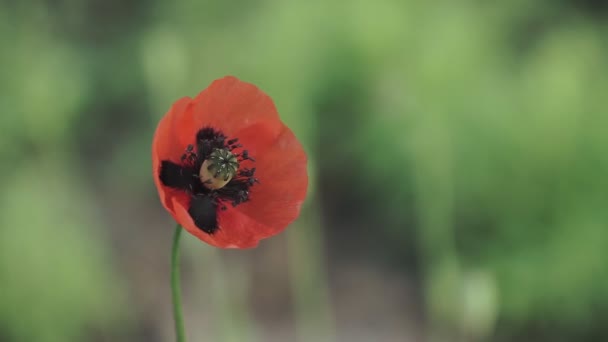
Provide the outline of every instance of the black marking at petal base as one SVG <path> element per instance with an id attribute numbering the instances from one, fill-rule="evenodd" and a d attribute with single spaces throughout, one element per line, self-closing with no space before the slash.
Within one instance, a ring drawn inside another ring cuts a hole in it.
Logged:
<path id="1" fill-rule="evenodd" d="M 162 183 L 166 186 L 183 190 L 187 190 L 192 191 L 198 181 L 194 176 L 194 170 L 190 167 L 179 165 L 169 161 L 161 161 L 161 168 L 159 173 L 159 177 Z"/>
<path id="2" fill-rule="evenodd" d="M 212 196 L 194 196 L 191 201 L 190 207 L 188 211 L 194 222 L 197 227 L 209 234 L 212 234 L 217 231 L 218 227 L 217 220 L 217 205 L 211 197 Z"/>

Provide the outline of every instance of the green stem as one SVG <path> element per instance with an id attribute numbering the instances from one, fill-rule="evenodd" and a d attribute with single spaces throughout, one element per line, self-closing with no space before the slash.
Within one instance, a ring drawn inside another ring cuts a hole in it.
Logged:
<path id="1" fill-rule="evenodd" d="M 175 326 L 176 342 L 186 342 L 185 335 L 183 315 L 181 301 L 180 277 L 179 264 L 179 243 L 182 227 L 178 224 L 177 224 L 173 238 L 171 261 L 171 285 L 172 291 L 173 311 Z"/>

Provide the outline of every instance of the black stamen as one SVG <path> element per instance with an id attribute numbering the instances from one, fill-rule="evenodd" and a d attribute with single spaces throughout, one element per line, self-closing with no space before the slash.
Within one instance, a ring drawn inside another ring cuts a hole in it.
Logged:
<path id="1" fill-rule="evenodd" d="M 243 169 L 243 170 L 238 173 L 240 177 L 241 176 L 248 177 L 252 177 L 255 173 L 255 168 L 250 169 L 246 168 Z"/>
<path id="2" fill-rule="evenodd" d="M 248 151 L 249 150 L 244 150 L 241 156 L 242 156 L 243 160 L 249 160 L 255 162 L 255 159 L 249 156 Z"/>

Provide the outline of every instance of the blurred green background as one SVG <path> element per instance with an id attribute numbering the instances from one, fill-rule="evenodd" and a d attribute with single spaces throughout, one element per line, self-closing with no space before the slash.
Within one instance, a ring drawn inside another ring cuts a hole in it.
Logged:
<path id="1" fill-rule="evenodd" d="M 309 153 L 311 184 L 303 215 L 284 234 L 262 242 L 256 250 L 217 250 L 188 235 L 184 241 L 183 280 L 187 330 L 191 341 L 382 341 L 608 341 L 608 208 L 608 3 L 600 0 L 427 1 L 401 0 L 218 1 L 102 0 L 6 1 L 0 2 L 0 158 L 0 342 L 173 341 L 168 281 L 170 240 L 174 223 L 161 207 L 151 177 L 150 145 L 157 122 L 179 96 L 194 96 L 214 79 L 230 74 L 257 85 L 273 97 L 284 121 L 291 126 Z"/>

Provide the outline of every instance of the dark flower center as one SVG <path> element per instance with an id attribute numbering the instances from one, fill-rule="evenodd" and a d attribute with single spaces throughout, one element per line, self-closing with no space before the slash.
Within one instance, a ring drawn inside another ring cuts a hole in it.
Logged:
<path id="1" fill-rule="evenodd" d="M 212 234 L 218 230 L 217 215 L 217 210 L 226 210 L 228 205 L 237 206 L 242 203 L 249 201 L 250 197 L 249 189 L 255 184 L 260 182 L 254 177 L 255 169 L 242 167 L 244 161 L 255 162 L 246 149 L 242 151 L 242 145 L 238 143 L 238 138 L 228 139 L 222 132 L 209 127 L 200 130 L 196 136 L 196 144 L 187 146 L 179 164 L 163 159 L 158 177 L 165 186 L 184 191 L 190 195 L 191 201 L 188 210 L 196 226 L 207 233 Z"/>

